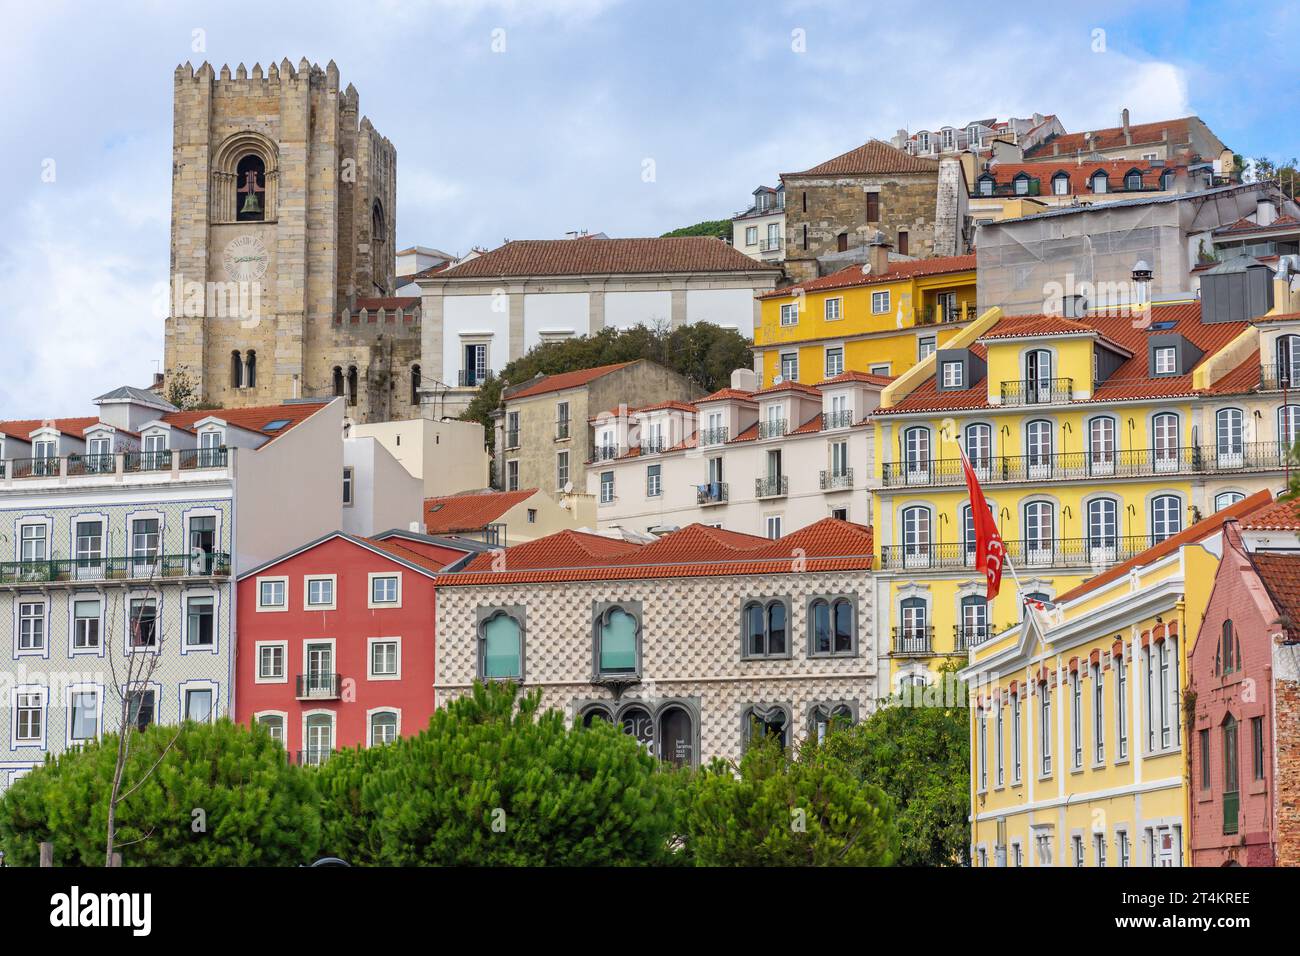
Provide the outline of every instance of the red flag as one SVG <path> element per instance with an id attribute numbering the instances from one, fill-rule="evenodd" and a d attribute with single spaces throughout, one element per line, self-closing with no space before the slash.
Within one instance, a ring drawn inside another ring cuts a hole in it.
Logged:
<path id="1" fill-rule="evenodd" d="M 962 449 L 961 454 L 964 473 L 969 493 L 976 541 L 976 564 L 984 573 L 987 583 L 986 598 L 991 601 L 999 592 L 1003 566 L 1005 558 L 1005 549 L 1001 537 L 989 508 L 974 470 Z"/>

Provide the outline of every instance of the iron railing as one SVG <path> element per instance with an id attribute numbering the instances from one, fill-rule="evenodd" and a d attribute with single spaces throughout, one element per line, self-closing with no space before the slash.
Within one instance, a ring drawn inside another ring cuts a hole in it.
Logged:
<path id="1" fill-rule="evenodd" d="M 115 455 L 111 454 L 96 454 L 94 455 L 74 455 L 68 456 L 66 470 L 68 476 L 78 476 L 100 474 L 113 474 L 116 469 Z"/>
<path id="2" fill-rule="evenodd" d="M 788 476 L 782 475 L 771 475 L 755 478 L 756 497 L 763 498 L 785 496 L 788 492 Z"/>
<path id="3" fill-rule="evenodd" d="M 190 470 L 225 467 L 228 461 L 228 449 L 224 447 L 213 447 L 209 448 L 181 449 L 178 453 L 178 470 Z"/>
<path id="4" fill-rule="evenodd" d="M 778 251 L 784 246 L 784 238 L 778 238 L 774 239 L 768 238 L 759 241 L 759 252 L 773 252 Z"/>
<path id="5" fill-rule="evenodd" d="M 1290 458 L 1290 449 L 1278 442 L 1255 442 L 1203 447 L 1181 446 L 1100 451 L 1088 451 L 971 458 L 972 467 L 981 483 L 1006 483 L 1158 476 L 1183 473 L 1227 473 L 1283 469 Z M 884 463 L 882 467 L 882 484 L 887 487 L 964 485 L 965 477 L 960 457 Z"/>
<path id="6" fill-rule="evenodd" d="M 1031 379 L 1004 381 L 1000 383 L 1001 401 L 1003 405 L 1013 406 L 1064 403 L 1071 401 L 1073 396 L 1073 379 L 1069 377 Z"/>
<path id="7" fill-rule="evenodd" d="M 658 454 L 664 452 L 667 446 L 665 439 L 661 436 L 648 438 L 644 440 L 640 443 L 640 449 L 642 454 Z"/>
<path id="8" fill-rule="evenodd" d="M 1267 364 L 1261 366 L 1260 374 L 1259 387 L 1265 390 L 1279 390 L 1284 386 L 1289 389 L 1300 385 L 1300 367 L 1284 364 Z"/>
<path id="9" fill-rule="evenodd" d="M 328 761 L 335 752 L 332 748 L 310 748 L 306 750 L 300 750 L 296 752 L 296 760 L 299 765 L 306 766 L 318 766 Z"/>
<path id="10" fill-rule="evenodd" d="M 827 430 L 848 427 L 853 424 L 853 414 L 851 410 L 847 409 L 841 409 L 822 413 L 821 430 Z"/>
<path id="11" fill-rule="evenodd" d="M 903 656 L 927 655 L 932 653 L 934 630 L 933 626 L 903 625 L 893 627 L 893 654 Z"/>
<path id="12" fill-rule="evenodd" d="M 34 561 L 0 562 L 0 585 L 63 584 L 79 585 L 84 583 L 121 581 L 125 582 L 198 577 L 228 577 L 231 572 L 230 554 L 223 552 L 202 552 L 195 554 L 182 554 L 116 557 L 90 557 Z"/>
<path id="13" fill-rule="evenodd" d="M 825 491 L 848 488 L 853 488 L 853 468 L 848 468 L 842 471 L 824 470 L 820 471 L 820 488 Z"/>
<path id="14" fill-rule="evenodd" d="M 30 458 L 12 459 L 7 463 L 9 476 L 15 479 L 33 477 L 57 477 L 60 473 L 60 459 L 52 457 L 44 457 L 42 458 Z"/>
<path id="15" fill-rule="evenodd" d="M 954 624 L 954 646 L 957 652 L 963 652 L 986 641 L 990 635 L 990 628 L 986 625 L 976 625 Z"/>
<path id="16" fill-rule="evenodd" d="M 458 386 L 463 387 L 478 387 L 482 385 L 489 379 L 493 377 L 493 371 L 489 369 L 477 370 L 461 369 L 458 374 Z"/>
<path id="17" fill-rule="evenodd" d="M 725 482 L 711 482 L 697 486 L 697 505 L 713 505 L 725 503 L 729 500 L 729 485 Z"/>
<path id="18" fill-rule="evenodd" d="M 0 460 L 0 476 L 15 479 L 109 475 L 116 473 L 118 454 L 75 454 L 61 458 L 51 457 L 15 459 L 5 462 Z M 170 471 L 174 460 L 179 470 L 192 470 L 227 467 L 230 451 L 223 447 L 154 451 L 128 451 L 121 455 L 123 471 L 129 473 Z"/>
<path id="19" fill-rule="evenodd" d="M 783 436 L 787 433 L 788 421 L 783 419 L 771 419 L 761 420 L 758 424 L 758 436 L 760 439 Z"/>
<path id="20" fill-rule="evenodd" d="M 129 472 L 153 472 L 170 470 L 172 462 L 172 452 L 168 450 L 156 450 L 152 451 L 132 451 L 124 453 L 124 471 Z"/>
<path id="21" fill-rule="evenodd" d="M 726 425 L 721 427 L 707 428 L 700 431 L 699 445 L 703 446 L 708 445 L 725 444 L 729 439 L 729 429 Z"/>
<path id="22" fill-rule="evenodd" d="M 340 695 L 339 691 L 341 682 L 339 673 L 328 673 L 310 672 L 306 674 L 299 674 L 296 678 L 296 699 L 325 700 L 337 699 Z"/>
<path id="23" fill-rule="evenodd" d="M 592 457 L 589 461 L 596 462 L 609 461 L 620 457 L 624 450 L 617 445 L 601 445 L 594 448 Z"/>
<path id="24" fill-rule="evenodd" d="M 1161 540 L 1148 535 L 1097 535 L 1083 538 L 1020 539 L 1003 541 L 1008 559 L 1018 568 L 1103 568 L 1124 561 L 1141 553 Z M 881 567 L 890 570 L 931 570 L 975 568 L 975 546 L 961 542 L 893 545 L 882 547 Z"/>

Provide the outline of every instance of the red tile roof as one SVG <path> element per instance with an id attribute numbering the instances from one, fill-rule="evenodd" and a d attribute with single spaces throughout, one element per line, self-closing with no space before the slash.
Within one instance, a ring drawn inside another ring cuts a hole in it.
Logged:
<path id="1" fill-rule="evenodd" d="M 697 410 L 694 405 L 689 403 L 675 400 L 670 400 L 636 408 L 629 414 L 638 415 L 650 412 L 666 410 L 677 410 L 685 412 L 693 413 Z"/>
<path id="2" fill-rule="evenodd" d="M 617 239 L 592 237 L 584 240 L 523 240 L 510 242 L 492 251 L 445 270 L 439 277 L 446 279 L 522 276 L 592 275 L 722 272 L 776 272 L 778 268 L 753 259 L 719 239 L 708 237 L 637 238 Z"/>
<path id="3" fill-rule="evenodd" d="M 1091 139 L 1084 139 L 1089 134 L 1084 132 L 1063 134 L 1046 140 L 1026 152 L 1026 159 L 1046 159 L 1052 156 L 1054 146 L 1059 149 L 1060 154 L 1071 154 L 1078 150 L 1094 151 L 1127 146 L 1123 126 L 1090 131 Z M 1189 117 L 1142 124 L 1130 124 L 1131 144 L 1137 145 L 1162 141 L 1167 131 L 1172 143 L 1178 144 L 1190 142 Z"/>
<path id="4" fill-rule="evenodd" d="M 737 389 L 727 387 L 719 390 L 703 398 L 699 399 L 694 403 L 698 406 L 705 403 L 729 400 L 736 400 L 748 402 L 753 402 L 753 392 Z"/>
<path id="5" fill-rule="evenodd" d="M 1286 626 L 1291 629 L 1300 623 L 1300 555 L 1258 552 L 1251 554 L 1251 560 L 1260 578 L 1263 582 L 1276 608 L 1286 620 Z"/>
<path id="6" fill-rule="evenodd" d="M 1073 600 L 1102 586 L 1127 575 L 1131 570 L 1145 566 L 1173 553 L 1185 545 L 1197 542 L 1218 532 L 1226 521 L 1241 518 L 1267 506 L 1272 500 L 1272 493 L 1266 490 L 1261 490 L 1237 503 L 1195 523 L 1179 533 L 1090 579 L 1056 598 L 1058 603 Z"/>
<path id="7" fill-rule="evenodd" d="M 763 299 L 788 297 L 800 294 L 863 286 L 929 276 L 963 272 L 974 272 L 976 268 L 976 254 L 959 256 L 941 257 L 903 261 L 891 261 L 887 272 L 874 274 L 864 272 L 862 264 L 854 264 L 822 277 L 762 294 L 757 297 Z"/>
<path id="8" fill-rule="evenodd" d="M 1279 215 L 1271 224 L 1262 225 L 1248 218 L 1244 217 L 1229 225 L 1214 230 L 1214 235 L 1222 235 L 1240 232 L 1254 232 L 1274 230 L 1292 231 L 1300 226 L 1300 219 L 1288 214 Z"/>
<path id="9" fill-rule="evenodd" d="M 1288 499 L 1280 498 L 1272 504 L 1253 513 L 1241 522 L 1241 527 L 1245 530 L 1274 531 L 1300 531 L 1300 499 Z"/>
<path id="10" fill-rule="evenodd" d="M 85 429 L 99 423 L 99 417 L 85 417 L 83 418 L 67 418 L 47 420 L 22 420 L 0 421 L 0 435 L 16 438 L 28 442 L 30 433 L 47 425 L 53 426 L 62 434 L 78 437 L 83 437 Z"/>
<path id="11" fill-rule="evenodd" d="M 693 524 L 644 546 L 567 530 L 506 551 L 503 571 L 492 571 L 492 555 L 478 555 L 461 574 L 444 575 L 439 582 L 445 586 L 753 574 L 769 574 L 872 569 L 873 563 L 872 529 L 829 518 L 774 541 L 765 538 Z"/>
<path id="12" fill-rule="evenodd" d="M 440 562 L 426 554 L 404 547 L 397 540 L 380 540 L 368 537 L 367 542 L 374 547 L 378 549 L 433 573 L 440 573 L 446 565 L 446 562 Z"/>
<path id="13" fill-rule="evenodd" d="M 1300 320 L 1300 312 L 1292 312 L 1288 313 L 1268 314 L 1251 320 L 1254 324 L 1258 324 L 1267 322 L 1288 321 L 1293 321 Z"/>
<path id="14" fill-rule="evenodd" d="M 529 383 L 523 383 L 517 390 L 508 389 L 504 397 L 507 401 L 584 386 L 603 376 L 633 364 L 633 362 L 623 362 L 586 369 L 544 376 Z"/>
<path id="15" fill-rule="evenodd" d="M 817 383 L 816 388 L 852 383 L 860 383 L 885 387 L 894 380 L 895 376 L 873 374 L 850 370 Z"/>
<path id="16" fill-rule="evenodd" d="M 200 409 L 164 414 L 160 421 L 191 432 L 199 422 L 209 418 L 215 418 L 239 428 L 267 435 L 273 440 L 309 418 L 326 406 L 327 402 L 312 402 L 241 408 L 217 409 Z M 271 432 L 265 432 L 266 426 L 284 420 L 284 425 Z"/>
<path id="17" fill-rule="evenodd" d="M 754 397 L 764 396 L 784 392 L 796 392 L 820 398 L 820 394 L 815 387 L 791 380 L 787 380 L 775 385 L 769 386 L 753 393 Z"/>
<path id="18" fill-rule="evenodd" d="M 1054 195 L 1053 182 L 1062 172 L 1069 178 L 1069 194 L 1092 194 L 1091 179 L 1098 171 L 1105 172 L 1108 178 L 1107 194 L 1126 191 L 1125 178 L 1130 171 L 1136 169 L 1142 174 L 1142 186 L 1147 189 L 1159 189 L 1162 176 L 1166 171 L 1185 171 L 1186 166 L 1166 165 L 1155 166 L 1148 160 L 1117 160 L 1076 162 L 1073 156 L 1062 156 L 1050 161 L 1015 163 L 994 163 L 987 171 L 998 185 L 1010 187 L 1017 176 L 1023 173 L 1032 179 L 1040 179 L 1041 187 L 1040 196 Z M 977 185 L 971 196 L 979 198 Z"/>
<path id="19" fill-rule="evenodd" d="M 424 521 L 428 535 L 479 530 L 497 520 L 512 508 L 532 497 L 538 490 L 534 488 L 507 492 L 471 491 L 449 496 L 426 498 L 424 504 Z"/>
<path id="20" fill-rule="evenodd" d="M 866 175 L 878 173 L 937 173 L 939 161 L 915 156 L 882 141 L 873 139 L 865 144 L 801 172 L 783 173 L 782 178 L 793 176 L 843 175 Z"/>

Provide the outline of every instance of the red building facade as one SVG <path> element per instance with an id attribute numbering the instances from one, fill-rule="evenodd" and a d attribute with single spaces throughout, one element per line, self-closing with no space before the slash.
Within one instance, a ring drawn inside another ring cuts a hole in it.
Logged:
<path id="1" fill-rule="evenodd" d="M 294 760 L 307 764 L 323 762 L 336 749 L 381 744 L 425 728 L 434 709 L 435 578 L 479 548 L 472 544 L 393 532 L 370 540 L 337 532 L 244 574 L 239 580 L 236 662 L 235 719 L 243 724 L 261 723 L 282 742 Z"/>

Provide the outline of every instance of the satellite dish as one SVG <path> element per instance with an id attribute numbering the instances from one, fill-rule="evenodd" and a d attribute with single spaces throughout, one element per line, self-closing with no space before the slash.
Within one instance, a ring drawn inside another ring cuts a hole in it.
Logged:
<path id="1" fill-rule="evenodd" d="M 778 373 L 773 379 L 773 386 L 782 384 L 785 380 L 784 376 Z"/>
<path id="2" fill-rule="evenodd" d="M 563 490 L 565 494 L 571 494 L 573 490 L 573 483 L 570 481 L 566 481 Z"/>
<path id="3" fill-rule="evenodd" d="M 871 275 L 871 265 L 868 261 L 861 266 L 861 273 L 864 275 Z"/>

